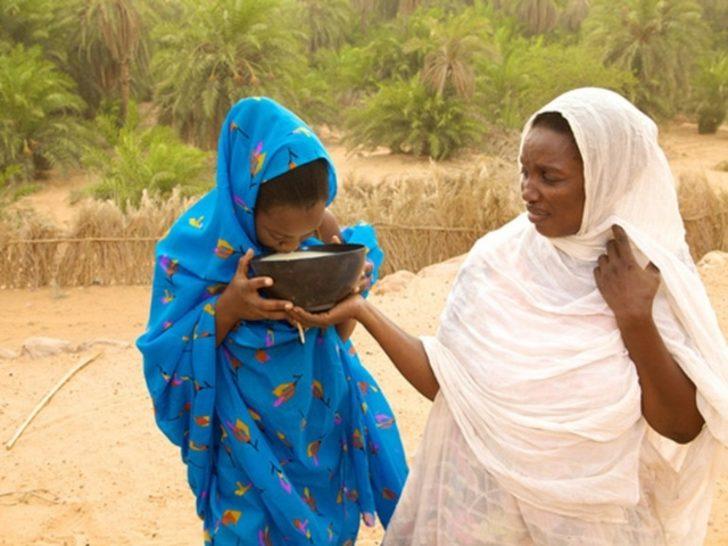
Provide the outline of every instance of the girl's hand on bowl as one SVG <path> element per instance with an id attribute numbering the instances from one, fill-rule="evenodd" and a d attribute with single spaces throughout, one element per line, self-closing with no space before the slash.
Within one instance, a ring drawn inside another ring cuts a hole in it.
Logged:
<path id="1" fill-rule="evenodd" d="M 293 309 L 293 305 L 290 301 L 268 299 L 262 298 L 258 291 L 262 288 L 272 286 L 273 280 L 269 277 L 256 277 L 252 279 L 248 277 L 250 263 L 254 256 L 253 249 L 249 249 L 239 261 L 237 270 L 235 275 L 218 300 L 217 312 L 231 316 L 238 320 L 287 320 L 289 316 L 285 313 Z"/>
<path id="2" fill-rule="evenodd" d="M 356 285 L 352 291 L 352 294 L 358 294 L 371 288 L 371 278 L 373 270 L 374 265 L 371 261 L 367 260 L 365 264 L 364 269 Z M 331 244 L 342 244 L 341 240 L 338 236 L 334 235 L 331 239 Z"/>
<path id="3" fill-rule="evenodd" d="M 316 327 L 323 328 L 334 325 L 337 325 L 352 319 L 356 319 L 365 301 L 361 296 L 355 294 L 348 297 L 331 309 L 327 311 L 319 313 L 311 313 L 306 311 L 302 308 L 297 306 L 287 312 L 289 320 L 300 323 L 303 327 Z"/>

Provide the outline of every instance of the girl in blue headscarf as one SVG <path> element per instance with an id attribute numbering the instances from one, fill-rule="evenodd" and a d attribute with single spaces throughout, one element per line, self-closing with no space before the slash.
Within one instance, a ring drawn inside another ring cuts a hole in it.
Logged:
<path id="1" fill-rule="evenodd" d="M 353 327 L 348 322 L 333 328 L 308 330 L 301 344 L 296 328 L 285 320 L 291 303 L 262 298 L 257 290 L 273 282 L 266 278 L 248 279 L 248 266 L 253 255 L 269 250 L 283 252 L 337 238 L 367 245 L 375 279 L 382 256 L 371 226 L 360 225 L 340 232 L 332 215 L 326 209 L 336 194 L 335 168 L 321 142 L 304 122 L 269 98 L 248 98 L 236 104 L 225 119 L 219 140 L 217 186 L 183 215 L 157 247 L 149 330 L 138 341 L 158 426 L 181 450 L 200 516 L 204 521 L 204 541 L 213 545 L 354 544 L 361 517 L 368 526 L 375 523 L 375 512 L 386 527 L 408 472 L 392 412 L 375 381 L 362 366 L 348 337 Z"/>

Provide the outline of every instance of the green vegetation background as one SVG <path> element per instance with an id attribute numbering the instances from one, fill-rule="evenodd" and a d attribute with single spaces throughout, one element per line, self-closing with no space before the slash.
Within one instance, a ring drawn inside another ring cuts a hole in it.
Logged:
<path id="1" fill-rule="evenodd" d="M 567 89 L 589 85 L 608 87 L 627 96 L 658 121 L 680 115 L 696 120 L 700 132 L 714 132 L 724 120 L 728 106 L 728 2 L 717 0 L 135 0 L 3 0 L 0 13 L 0 203 L 35 188 L 44 172 L 55 166 L 81 165 L 99 173 L 99 183 L 88 191 L 97 198 L 114 200 L 121 206 L 138 203 L 144 189 L 164 197 L 177 185 L 187 194 L 199 193 L 211 184 L 211 155 L 223 117 L 233 102 L 250 95 L 269 95 L 279 100 L 314 125 L 326 124 L 343 133 L 348 146 L 370 148 L 384 145 L 395 151 L 444 159 L 463 148 L 480 146 L 492 134 L 519 127 L 533 110 Z M 154 113 L 155 124 L 148 126 L 137 104 Z"/>

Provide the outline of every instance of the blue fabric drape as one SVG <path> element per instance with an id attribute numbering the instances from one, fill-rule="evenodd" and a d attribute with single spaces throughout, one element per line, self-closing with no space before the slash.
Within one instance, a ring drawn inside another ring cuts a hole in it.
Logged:
<path id="1" fill-rule="evenodd" d="M 296 330 L 283 321 L 252 321 L 239 324 L 217 349 L 215 345 L 215 308 L 218 296 L 235 274 L 238 260 L 247 249 L 262 250 L 256 237 L 253 212 L 260 184 L 293 168 L 322 157 L 330 163 L 329 204 L 336 195 L 336 174 L 328 154 L 317 137 L 304 122 L 269 98 L 247 98 L 234 105 L 224 122 L 219 141 L 217 186 L 180 217 L 157 247 L 150 319 L 147 331 L 137 342 L 144 359 L 144 371 L 158 426 L 180 450 L 204 525 L 205 542 L 217 545 L 324 544 L 354 544 L 361 518 L 373 525 L 375 512 L 386 526 L 401 490 L 408 470 L 393 414 L 376 382 L 362 366 L 351 342 L 343 342 L 334 328 L 308 330 L 305 344 L 301 344 Z M 366 244 L 376 271 L 383 258 L 372 226 L 356 225 L 343 231 L 344 240 Z"/>

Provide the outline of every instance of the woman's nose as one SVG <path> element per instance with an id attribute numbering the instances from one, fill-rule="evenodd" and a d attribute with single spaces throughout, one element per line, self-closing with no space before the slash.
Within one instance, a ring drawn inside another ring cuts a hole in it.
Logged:
<path id="1" fill-rule="evenodd" d="M 537 200 L 539 196 L 539 194 L 534 184 L 532 178 L 523 176 L 521 178 L 521 196 L 523 201 L 528 202 L 533 202 Z"/>

